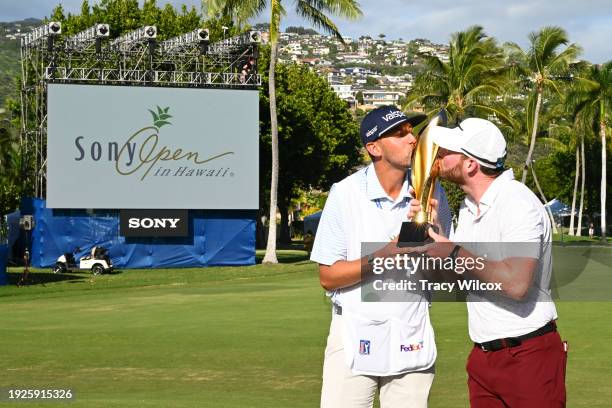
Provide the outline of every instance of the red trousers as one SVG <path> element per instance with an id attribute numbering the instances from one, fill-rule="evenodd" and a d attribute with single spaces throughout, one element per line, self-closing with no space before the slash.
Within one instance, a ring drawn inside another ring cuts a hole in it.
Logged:
<path id="1" fill-rule="evenodd" d="M 566 404 L 565 375 L 567 355 L 564 344 L 561 340 L 557 331 L 523 341 L 521 345 L 492 352 L 485 352 L 475 346 L 468 359 L 467 367 L 470 402 L 472 408 L 564 408 Z"/>

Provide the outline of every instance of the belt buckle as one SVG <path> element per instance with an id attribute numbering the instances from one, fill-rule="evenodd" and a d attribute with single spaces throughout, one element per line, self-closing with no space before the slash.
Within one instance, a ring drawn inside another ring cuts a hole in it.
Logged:
<path id="1" fill-rule="evenodd" d="M 480 347 L 482 351 L 486 352 L 491 351 L 485 346 L 487 345 L 481 344 L 480 343 Z"/>

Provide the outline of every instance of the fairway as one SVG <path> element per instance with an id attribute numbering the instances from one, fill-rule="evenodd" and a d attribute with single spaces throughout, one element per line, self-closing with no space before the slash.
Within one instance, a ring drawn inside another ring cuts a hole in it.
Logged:
<path id="1" fill-rule="evenodd" d="M 280 266 L 258 265 L 249 267 L 170 270 L 124 270 L 117 274 L 95 277 L 82 273 L 64 275 L 69 279 L 52 282 L 57 276 L 42 272 L 33 274 L 34 285 L 23 287 L 0 287 L 0 306 L 4 312 L 0 340 L 3 348 L 0 361 L 0 388 L 70 388 L 76 396 L 70 407 L 316 407 L 318 403 L 323 352 L 330 316 L 329 305 L 319 285 L 316 265 L 305 260 L 305 252 L 285 253 Z M 567 378 L 569 407 L 610 407 L 612 389 L 609 385 L 612 355 L 612 302 L 563 302 L 558 304 L 561 336 L 571 342 Z M 436 377 L 430 400 L 430 407 L 468 407 L 464 362 L 471 347 L 467 334 L 466 309 L 463 303 L 435 303 L 431 309 L 439 352 Z M 0 406 L 47 407 L 61 404 L 53 402 L 9 404 L 3 401 Z"/>

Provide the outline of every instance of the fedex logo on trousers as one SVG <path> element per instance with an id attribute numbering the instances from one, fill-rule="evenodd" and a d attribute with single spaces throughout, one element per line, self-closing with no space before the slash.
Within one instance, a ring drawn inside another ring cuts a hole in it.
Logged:
<path id="1" fill-rule="evenodd" d="M 419 351 L 419 350 L 423 349 L 424 345 L 424 343 L 425 342 L 421 341 L 420 342 L 416 344 L 400 345 L 400 351 L 403 352 Z"/>

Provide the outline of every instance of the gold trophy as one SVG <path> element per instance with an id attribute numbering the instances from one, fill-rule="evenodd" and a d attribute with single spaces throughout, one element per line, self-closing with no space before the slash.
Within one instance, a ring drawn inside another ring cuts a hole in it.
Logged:
<path id="1" fill-rule="evenodd" d="M 416 214 L 412 221 L 403 222 L 398 239 L 398 246 L 402 247 L 420 245 L 429 241 L 428 228 L 433 227 L 437 232 L 437 228 L 433 224 L 432 211 L 430 202 L 434 194 L 436 181 L 439 171 L 437 160 L 438 146 L 434 143 L 429 135 L 429 130 L 438 125 L 441 119 L 440 115 L 433 118 L 419 136 L 416 148 L 413 152 L 411 170 L 411 183 L 415 193 L 415 197 L 421 204 L 422 211 Z"/>

